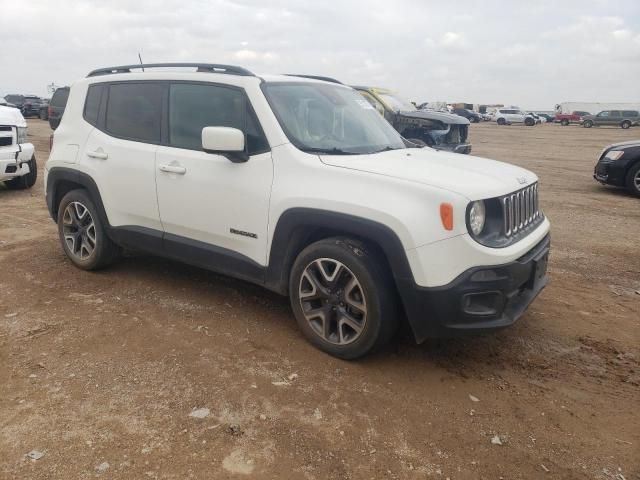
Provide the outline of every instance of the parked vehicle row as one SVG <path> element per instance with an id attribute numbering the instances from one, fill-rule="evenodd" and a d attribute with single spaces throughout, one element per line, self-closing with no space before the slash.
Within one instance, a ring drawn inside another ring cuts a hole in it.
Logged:
<path id="1" fill-rule="evenodd" d="M 20 110 L 21 114 L 26 118 L 31 117 L 40 117 L 42 110 L 47 108 L 48 104 L 48 100 L 34 95 L 9 94 L 4 97 L 4 106 L 14 107 Z"/>
<path id="2" fill-rule="evenodd" d="M 360 357 L 388 342 L 404 316 L 416 340 L 493 331 L 513 324 L 546 285 L 550 224 L 539 206 L 538 178 L 527 170 L 500 162 L 414 146 L 386 121 L 387 109 L 378 109 L 372 98 L 390 109 L 401 127 L 424 129 L 424 117 L 384 96 L 389 93 L 361 87 L 358 91 L 334 81 L 283 75 L 257 76 L 242 67 L 205 64 L 154 64 L 111 67 L 94 71 L 71 87 L 64 115 L 54 133 L 50 156 L 45 168 L 46 204 L 57 227 L 62 248 L 72 263 L 86 271 L 108 266 L 118 258 L 122 248 L 132 248 L 179 260 L 253 282 L 288 297 L 300 329 L 312 344 L 331 355 L 348 359 Z M 173 67 L 159 73 L 155 67 Z"/>

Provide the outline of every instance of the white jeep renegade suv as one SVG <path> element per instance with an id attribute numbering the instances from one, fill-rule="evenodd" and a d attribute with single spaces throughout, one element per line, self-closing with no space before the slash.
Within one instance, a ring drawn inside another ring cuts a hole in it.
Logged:
<path id="1" fill-rule="evenodd" d="M 357 358 L 390 340 L 400 320 L 406 317 L 416 340 L 493 330 L 511 325 L 545 286 L 550 224 L 538 206 L 538 178 L 527 170 L 495 161 L 411 147 L 355 90 L 343 85 L 293 76 L 257 76 L 240 67 L 207 64 L 157 64 L 149 65 L 122 66 L 97 70 L 73 86 L 46 167 L 46 199 L 51 216 L 57 223 L 63 249 L 74 264 L 88 270 L 107 266 L 124 247 L 143 250 L 254 282 L 290 298 L 293 312 L 304 335 L 319 348 L 340 358 Z"/>
<path id="2" fill-rule="evenodd" d="M 35 183 L 37 178 L 37 165 L 34 153 L 34 146 L 27 141 L 27 124 L 19 109 L 0 105 L 0 182 L 4 182 L 9 189 L 24 189 L 32 187 Z"/>

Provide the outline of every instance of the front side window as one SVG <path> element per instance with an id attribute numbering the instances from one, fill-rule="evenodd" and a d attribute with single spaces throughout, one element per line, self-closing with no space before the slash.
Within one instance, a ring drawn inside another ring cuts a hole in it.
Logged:
<path id="1" fill-rule="evenodd" d="M 130 83 L 112 84 L 109 89 L 109 93 L 105 123 L 105 129 L 108 133 L 118 137 L 148 143 L 160 143 L 161 133 L 162 100 L 164 88 L 163 84 L 145 82 L 143 83 Z"/>
<path id="2" fill-rule="evenodd" d="M 236 88 L 215 85 L 180 83 L 171 85 L 169 100 L 169 146 L 198 150 L 202 150 L 202 128 L 210 126 L 219 126 L 237 128 L 246 133 L 247 150 L 250 155 L 268 150 L 268 145 L 256 119 L 247 102 L 244 92 Z"/>
<path id="3" fill-rule="evenodd" d="M 603 111 L 598 114 L 598 117 L 604 118 L 608 118 L 610 116 L 610 112 L 608 111 Z"/>
<path id="4" fill-rule="evenodd" d="M 338 85 L 312 82 L 299 83 L 293 82 L 264 83 L 263 90 L 280 124 L 291 143 L 303 151 L 333 154 L 358 154 L 373 153 L 385 150 L 406 148 L 402 138 L 393 128 L 375 109 L 372 105 L 355 90 Z"/>

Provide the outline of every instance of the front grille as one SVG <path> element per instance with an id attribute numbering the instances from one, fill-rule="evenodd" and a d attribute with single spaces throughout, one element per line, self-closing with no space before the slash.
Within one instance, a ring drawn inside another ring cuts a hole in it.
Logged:
<path id="1" fill-rule="evenodd" d="M 508 238 L 523 232 L 541 221 L 543 217 L 539 209 L 538 194 L 538 184 L 534 183 L 526 188 L 502 197 L 503 222 L 504 226 L 504 235 Z"/>

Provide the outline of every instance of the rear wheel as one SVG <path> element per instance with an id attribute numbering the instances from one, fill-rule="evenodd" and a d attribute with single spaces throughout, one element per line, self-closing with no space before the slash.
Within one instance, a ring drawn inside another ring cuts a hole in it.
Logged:
<path id="1" fill-rule="evenodd" d="M 5 182 L 6 185 L 9 189 L 18 190 L 31 188 L 36 183 L 37 177 L 37 163 L 34 155 L 27 163 L 29 167 L 29 173 L 20 177 L 16 177 L 10 180 Z"/>
<path id="2" fill-rule="evenodd" d="M 562 119 L 561 122 L 560 122 L 562 126 L 568 126 L 569 124 L 569 120 L 567 119 Z"/>
<path id="3" fill-rule="evenodd" d="M 631 122 L 627 120 L 624 120 L 620 125 L 622 129 L 626 129 L 630 128 L 631 124 Z"/>
<path id="4" fill-rule="evenodd" d="M 503 118 L 498 118 L 497 120 L 497 124 L 500 125 L 504 125 L 506 124 L 506 120 Z"/>
<path id="5" fill-rule="evenodd" d="M 593 121 L 589 120 L 585 120 L 583 124 L 583 127 L 586 128 L 591 128 L 593 125 Z"/>
<path id="6" fill-rule="evenodd" d="M 344 359 L 353 359 L 363 356 L 387 343 L 392 338 L 397 326 L 397 307 L 393 283 L 374 252 L 361 242 L 347 238 L 335 237 L 315 242 L 303 250 L 295 261 L 291 272 L 289 289 L 292 308 L 298 324 L 304 335 L 314 346 L 331 355 Z"/>
<path id="7" fill-rule="evenodd" d="M 640 162 L 634 164 L 628 172 L 626 178 L 626 186 L 629 192 L 635 195 L 640 197 Z"/>
<path id="8" fill-rule="evenodd" d="M 85 270 L 94 270 L 110 265 L 119 256 L 120 248 L 112 242 L 105 232 L 105 227 L 101 221 L 96 208 L 86 191 L 79 188 L 66 194 L 61 201 L 58 208 L 58 230 L 61 243 L 66 254 L 73 263 L 78 267 Z"/>

